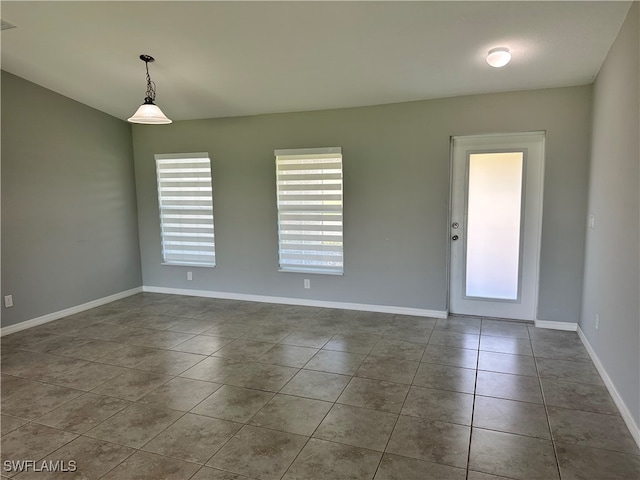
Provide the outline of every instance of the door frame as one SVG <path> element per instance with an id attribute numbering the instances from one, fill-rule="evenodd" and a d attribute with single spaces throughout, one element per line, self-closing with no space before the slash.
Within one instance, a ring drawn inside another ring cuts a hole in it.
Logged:
<path id="1" fill-rule="evenodd" d="M 535 249 L 534 276 L 534 299 L 533 318 L 527 319 L 507 319 L 514 321 L 536 321 L 539 308 L 539 302 L 540 267 L 542 239 L 542 230 L 546 161 L 546 130 L 531 130 L 533 131 L 499 132 L 459 135 L 450 135 L 449 140 L 449 200 L 446 231 L 446 253 L 447 257 L 446 280 L 446 316 L 452 315 L 450 311 L 451 305 L 452 248 L 451 239 L 451 227 L 453 219 L 454 173 L 454 139 L 466 138 L 490 139 L 491 137 L 502 138 L 511 136 L 516 137 L 526 135 L 542 135 L 542 155 L 540 169 L 540 190 L 537 221 L 538 225 L 537 233 L 538 241 Z M 527 175 L 525 169 L 523 176 Z M 465 184 L 469 181 L 465 178 Z"/>

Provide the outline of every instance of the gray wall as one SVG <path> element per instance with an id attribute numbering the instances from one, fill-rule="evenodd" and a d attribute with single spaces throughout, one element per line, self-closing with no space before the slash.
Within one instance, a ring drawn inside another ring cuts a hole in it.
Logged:
<path id="1" fill-rule="evenodd" d="M 541 265 L 539 319 L 577 323 L 580 309 L 583 256 L 583 230 L 587 192 L 590 101 L 591 87 L 579 87 L 464 97 L 350 109 L 178 122 L 167 126 L 134 126 L 133 131 L 143 277 L 146 286 L 192 289 L 441 310 L 447 309 L 447 257 L 449 186 L 449 140 L 451 135 L 540 130 L 547 130 L 547 147 Z M 344 159 L 345 243 L 345 272 L 344 277 L 277 273 L 277 221 L 273 149 L 342 146 Z M 207 151 L 212 157 L 217 263 L 214 269 L 162 266 L 155 172 L 154 153 L 196 152 Z M 311 277 L 311 290 L 304 290 L 302 278 Z M 193 281 L 186 281 L 186 271 L 193 270 Z"/>
<path id="2" fill-rule="evenodd" d="M 639 144 L 640 120 L 640 89 L 639 66 L 640 46 L 639 23 L 640 12 L 639 3 L 635 2 L 594 84 L 592 148 L 588 211 L 595 215 L 595 229 L 587 229 L 583 303 L 580 325 L 582 329 L 638 425 L 640 425 L 640 306 L 639 300 L 640 284 L 640 148 Z M 600 315 L 599 329 L 595 330 L 595 313 Z"/>
<path id="3" fill-rule="evenodd" d="M 127 123 L 2 71 L 2 295 L 12 294 L 15 306 L 8 309 L 2 308 L 2 325 L 6 326 L 58 311 L 139 286 L 141 281 L 135 188 L 132 155 L 131 129 Z"/>

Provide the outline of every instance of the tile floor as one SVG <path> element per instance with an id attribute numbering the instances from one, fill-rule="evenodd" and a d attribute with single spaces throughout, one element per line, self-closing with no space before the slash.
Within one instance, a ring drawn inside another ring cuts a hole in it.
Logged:
<path id="1" fill-rule="evenodd" d="M 295 480 L 532 479 L 640 479 L 640 453 L 576 333 L 535 329 L 525 324 L 473 318 L 431 319 L 396 315 L 150 294 L 142 294 L 2 338 L 1 358 L 2 416 L 2 476 L 15 479 L 76 478 L 92 479 Z M 7 471 L 5 460 L 29 460 L 42 468 L 42 460 L 77 462 L 76 473 Z"/>

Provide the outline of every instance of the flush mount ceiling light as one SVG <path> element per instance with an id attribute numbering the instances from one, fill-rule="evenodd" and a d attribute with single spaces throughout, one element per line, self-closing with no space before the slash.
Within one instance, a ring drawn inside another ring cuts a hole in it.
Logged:
<path id="1" fill-rule="evenodd" d="M 155 88 L 155 83 L 151 81 L 148 66 L 149 62 L 153 62 L 155 59 L 149 55 L 142 54 L 144 55 L 140 55 L 140 59 L 145 62 L 146 71 L 147 87 L 144 103 L 139 107 L 132 117 L 127 120 L 132 123 L 147 124 L 168 124 L 173 121 L 166 117 L 159 107 L 154 103 L 156 95 Z"/>
<path id="2" fill-rule="evenodd" d="M 511 55 L 509 49 L 505 47 L 497 47 L 489 50 L 486 60 L 489 65 L 496 68 L 502 67 L 508 64 L 511 59 Z"/>

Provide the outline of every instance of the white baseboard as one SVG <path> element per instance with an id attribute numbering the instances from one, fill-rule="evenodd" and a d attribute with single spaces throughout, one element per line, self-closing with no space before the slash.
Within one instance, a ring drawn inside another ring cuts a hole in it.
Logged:
<path id="1" fill-rule="evenodd" d="M 148 286 L 142 286 L 144 292 L 170 294 L 203 297 L 281 304 L 342 309 L 407 315 L 438 318 L 446 318 L 448 312 L 405 307 L 364 304 L 343 302 L 337 302 L 307 299 L 284 297 L 280 297 L 212 291 L 182 289 Z"/>
<path id="2" fill-rule="evenodd" d="M 136 287 L 136 288 L 121 292 L 105 297 L 59 311 L 47 314 L 36 318 L 5 327 L 0 328 L 0 337 L 6 335 L 37 326 L 71 315 L 85 311 L 142 292 L 142 287 Z"/>
<path id="3" fill-rule="evenodd" d="M 568 331 L 577 331 L 578 327 L 577 323 L 562 322 L 550 321 L 539 320 L 535 320 L 535 327 L 540 328 Z"/>
<path id="4" fill-rule="evenodd" d="M 637 443 L 640 448 L 640 428 L 636 423 L 629 409 L 617 390 L 613 382 L 601 362 L 595 351 L 590 344 L 587 338 L 580 327 L 578 327 L 577 332 L 579 337 L 584 345 L 594 364 L 605 384 L 611 396 L 636 443 Z"/>

